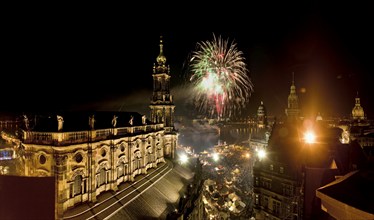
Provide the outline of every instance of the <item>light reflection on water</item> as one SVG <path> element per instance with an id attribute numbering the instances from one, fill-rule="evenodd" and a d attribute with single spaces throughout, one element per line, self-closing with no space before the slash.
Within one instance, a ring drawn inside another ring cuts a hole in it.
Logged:
<path id="1" fill-rule="evenodd" d="M 240 143 L 249 139 L 249 129 L 237 128 L 233 128 L 231 129 L 224 129 L 213 131 L 208 131 L 200 130 L 202 131 L 195 130 L 191 131 L 191 130 L 184 129 L 179 131 L 179 144 L 185 146 L 191 146 L 195 151 L 195 153 L 201 152 L 210 148 L 218 144 L 225 143 L 229 144 Z"/>

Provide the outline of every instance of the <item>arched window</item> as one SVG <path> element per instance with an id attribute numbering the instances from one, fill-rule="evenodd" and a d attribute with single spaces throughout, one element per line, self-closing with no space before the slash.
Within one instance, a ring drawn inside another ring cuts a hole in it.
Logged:
<path id="1" fill-rule="evenodd" d="M 99 177 L 98 186 L 100 186 L 104 184 L 105 184 L 106 180 L 106 172 L 104 168 L 101 168 L 100 172 L 99 170 Z"/>
<path id="2" fill-rule="evenodd" d="M 117 168 L 117 176 L 118 178 L 124 175 L 124 164 L 122 163 L 121 162 Z"/>
<path id="3" fill-rule="evenodd" d="M 146 164 L 149 162 L 153 162 L 154 161 L 153 156 L 153 151 L 151 146 L 149 146 L 146 151 L 147 159 Z"/>
<path id="4" fill-rule="evenodd" d="M 73 196 L 75 196 L 81 194 L 82 194 L 82 177 L 81 175 L 77 175 L 74 180 L 74 185 L 73 189 L 74 191 Z"/>
<path id="5" fill-rule="evenodd" d="M 124 166 L 124 174 L 127 175 L 128 175 L 128 171 L 129 173 L 128 168 L 128 164 L 123 164 Z"/>

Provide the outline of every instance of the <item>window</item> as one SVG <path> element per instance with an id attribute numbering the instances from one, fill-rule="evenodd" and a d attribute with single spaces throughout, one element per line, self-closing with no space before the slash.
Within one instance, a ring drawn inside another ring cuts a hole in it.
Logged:
<path id="1" fill-rule="evenodd" d="M 280 167 L 280 170 L 279 170 L 282 175 L 284 172 L 284 167 Z"/>
<path id="2" fill-rule="evenodd" d="M 78 163 L 80 163 L 83 159 L 82 155 L 79 153 L 75 155 L 75 161 Z"/>
<path id="3" fill-rule="evenodd" d="M 263 187 L 266 189 L 271 189 L 272 181 L 271 179 L 264 179 L 266 178 L 262 179 L 262 183 L 261 181 Z"/>
<path id="4" fill-rule="evenodd" d="M 73 196 L 74 196 L 78 195 L 82 193 L 82 177 L 83 176 L 79 175 L 75 177 L 74 182 L 73 190 L 74 190 Z"/>
<path id="5" fill-rule="evenodd" d="M 105 157 L 106 156 L 106 152 L 105 149 L 102 149 L 101 154 L 102 157 Z"/>
<path id="6" fill-rule="evenodd" d="M 70 186 L 70 198 L 73 198 L 74 196 L 74 183 L 71 183 Z"/>
<path id="7" fill-rule="evenodd" d="M 293 186 L 291 185 L 284 184 L 283 187 L 283 195 L 289 196 L 293 196 Z"/>
<path id="8" fill-rule="evenodd" d="M 39 160 L 40 165 L 41 164 L 45 164 L 46 162 L 46 157 L 44 155 L 40 155 Z"/>
<path id="9" fill-rule="evenodd" d="M 255 194 L 255 204 L 258 205 L 259 203 L 259 195 L 257 194 Z"/>
<path id="10" fill-rule="evenodd" d="M 280 206 L 281 208 L 280 202 L 273 200 L 273 212 L 277 215 L 281 214 L 280 213 Z"/>
<path id="11" fill-rule="evenodd" d="M 119 177 L 123 176 L 124 173 L 123 164 L 122 162 L 117 168 L 117 177 Z"/>
<path id="12" fill-rule="evenodd" d="M 268 202 L 268 197 L 265 196 L 264 198 L 264 202 L 263 206 L 267 209 L 268 208 L 268 204 L 269 200 Z"/>
<path id="13" fill-rule="evenodd" d="M 101 168 L 101 170 L 99 172 L 98 182 L 98 186 L 100 186 L 104 184 L 105 184 L 106 178 L 106 172 L 104 168 Z"/>
<path id="14" fill-rule="evenodd" d="M 273 171 L 274 167 L 273 168 L 273 164 L 270 165 L 270 170 Z"/>

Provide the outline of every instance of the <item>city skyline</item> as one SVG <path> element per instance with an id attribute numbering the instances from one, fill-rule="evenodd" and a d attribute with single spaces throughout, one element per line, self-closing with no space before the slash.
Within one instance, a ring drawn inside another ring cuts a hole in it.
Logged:
<path id="1" fill-rule="evenodd" d="M 239 22 L 245 26 L 234 31 L 222 31 L 224 27 L 201 31 L 192 29 L 172 31 L 145 28 L 141 31 L 133 29 L 119 31 L 113 28 L 119 23 L 81 28 L 78 24 L 66 25 L 57 25 L 46 30 L 44 23 L 28 32 L 29 26 L 22 31 L 7 34 L 9 41 L 5 51 L 9 55 L 6 59 L 5 77 L 7 83 L 3 84 L 4 92 L 2 110 L 26 111 L 31 110 L 53 110 L 84 109 L 130 111 L 135 110 L 147 113 L 152 89 L 152 67 L 159 52 L 159 38 L 162 34 L 164 41 L 164 53 L 171 68 L 172 92 L 175 98 L 177 114 L 181 112 L 186 93 L 185 89 L 188 84 L 188 58 L 198 42 L 211 40 L 214 34 L 236 42 L 239 50 L 243 52 L 254 88 L 254 92 L 249 101 L 248 114 L 253 115 L 262 100 L 270 115 L 283 115 L 292 79 L 292 72 L 295 72 L 295 82 L 302 109 L 306 115 L 314 115 L 319 112 L 325 115 L 349 116 L 354 105 L 354 98 L 358 92 L 363 107 L 367 116 L 372 117 L 374 110 L 369 98 L 373 91 L 370 81 L 371 66 L 369 53 L 373 48 L 372 38 L 367 26 L 370 22 L 370 16 L 354 8 L 348 14 L 346 10 L 330 12 L 330 8 L 320 8 L 318 4 L 314 6 L 280 12 L 271 9 L 267 14 L 261 14 L 264 10 L 249 15 L 248 19 Z"/>

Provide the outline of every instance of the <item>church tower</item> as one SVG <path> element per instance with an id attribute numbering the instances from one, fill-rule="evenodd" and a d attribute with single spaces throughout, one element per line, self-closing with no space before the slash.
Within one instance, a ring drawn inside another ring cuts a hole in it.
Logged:
<path id="1" fill-rule="evenodd" d="M 153 67 L 153 94 L 151 99 L 150 108 L 151 112 L 150 113 L 151 121 L 155 123 L 163 123 L 166 131 L 170 132 L 174 131 L 174 110 L 175 106 L 173 103 L 173 98 L 170 92 L 170 67 L 166 65 L 166 58 L 163 52 L 163 41 L 161 35 L 160 40 L 160 52 L 156 59 L 157 63 Z"/>
<path id="2" fill-rule="evenodd" d="M 361 105 L 360 104 L 360 99 L 358 95 L 358 91 L 355 99 L 355 105 L 352 110 L 352 116 L 353 120 L 358 120 L 356 121 L 364 120 L 365 118 L 364 110 L 363 109 Z"/>
<path id="3" fill-rule="evenodd" d="M 263 103 L 263 101 L 261 101 L 261 103 L 259 107 L 258 108 L 257 113 L 257 117 L 258 127 L 261 128 L 266 128 L 267 126 L 267 116 L 266 109 Z"/>
<path id="4" fill-rule="evenodd" d="M 292 73 L 292 84 L 290 88 L 290 93 L 288 97 L 288 106 L 286 110 L 285 108 L 285 112 L 287 116 L 288 120 L 297 120 L 299 117 L 300 109 L 299 111 L 298 101 L 298 97 L 296 93 L 296 87 L 294 84 L 294 73 Z"/>

